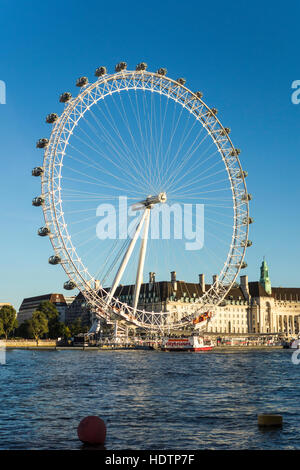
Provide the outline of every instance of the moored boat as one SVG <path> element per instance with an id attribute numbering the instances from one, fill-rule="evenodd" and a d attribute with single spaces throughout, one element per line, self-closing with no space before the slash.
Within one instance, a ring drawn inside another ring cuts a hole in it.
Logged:
<path id="1" fill-rule="evenodd" d="M 282 345 L 284 349 L 300 349 L 300 336 L 299 334 L 297 339 L 294 339 L 288 342 L 286 341 L 283 342 Z"/>
<path id="2" fill-rule="evenodd" d="M 184 338 L 165 338 L 162 340 L 161 349 L 164 351 L 190 351 L 194 352 L 199 351 L 208 351 L 213 349 L 213 343 L 209 340 L 205 342 L 203 337 L 195 336 Z"/>
<path id="3" fill-rule="evenodd" d="M 293 340 L 290 344 L 289 348 L 292 349 L 300 349 L 300 338 Z"/>

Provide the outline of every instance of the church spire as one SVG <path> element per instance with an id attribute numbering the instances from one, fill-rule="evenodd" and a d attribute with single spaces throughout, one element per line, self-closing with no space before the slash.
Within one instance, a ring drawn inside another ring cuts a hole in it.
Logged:
<path id="1" fill-rule="evenodd" d="M 269 294 L 271 294 L 272 290 L 271 286 L 271 282 L 269 276 L 269 269 L 266 261 L 264 256 L 263 261 L 260 270 L 260 284 L 264 287 L 265 291 Z"/>

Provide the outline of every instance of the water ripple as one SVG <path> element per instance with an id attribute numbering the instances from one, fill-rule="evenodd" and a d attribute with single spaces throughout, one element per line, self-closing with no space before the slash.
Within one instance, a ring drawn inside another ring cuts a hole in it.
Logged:
<path id="1" fill-rule="evenodd" d="M 299 366 L 292 365 L 289 351 L 250 351 L 229 353 L 213 352 L 209 354 L 165 353 L 146 351 L 102 351 L 98 352 L 66 351 L 42 351 L 12 350 L 7 352 L 7 365 L 0 367 L 1 386 L 0 393 L 0 449 L 81 449 L 83 445 L 77 440 L 76 429 L 80 419 L 89 414 L 100 415 L 108 424 L 106 449 L 300 449 L 300 434 L 297 425 L 300 417 L 299 402 Z M 267 431 L 257 428 L 257 415 L 261 412 L 274 412 L 283 414 L 284 428 Z"/>

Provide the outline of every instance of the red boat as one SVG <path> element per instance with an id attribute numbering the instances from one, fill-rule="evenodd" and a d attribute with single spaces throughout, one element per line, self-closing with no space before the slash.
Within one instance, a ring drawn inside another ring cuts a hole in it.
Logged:
<path id="1" fill-rule="evenodd" d="M 213 349 L 213 345 L 210 340 L 205 343 L 203 337 L 192 336 L 187 338 L 164 338 L 161 345 L 161 349 L 164 351 L 194 351 L 192 352 L 201 351 L 208 351 Z"/>

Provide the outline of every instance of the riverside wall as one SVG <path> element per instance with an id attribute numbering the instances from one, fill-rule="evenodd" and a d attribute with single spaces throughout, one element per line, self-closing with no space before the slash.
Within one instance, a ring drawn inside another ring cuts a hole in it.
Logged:
<path id="1" fill-rule="evenodd" d="M 13 340 L 9 340 L 5 341 L 5 344 L 6 348 L 26 348 L 37 347 L 36 341 L 32 339 L 27 340 L 25 339 L 19 339 L 21 340 L 15 339 L 11 339 Z M 38 347 L 43 348 L 51 347 L 52 348 L 56 346 L 56 340 L 39 340 L 38 345 Z"/>

